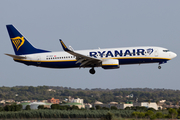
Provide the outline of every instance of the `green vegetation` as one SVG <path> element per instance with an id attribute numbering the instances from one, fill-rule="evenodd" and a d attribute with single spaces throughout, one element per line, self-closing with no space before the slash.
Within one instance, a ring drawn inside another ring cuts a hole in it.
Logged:
<path id="1" fill-rule="evenodd" d="M 84 109 L 80 109 L 76 106 L 70 106 L 72 107 L 66 106 L 61 106 L 58 104 L 53 104 L 51 105 L 51 109 L 44 108 L 44 106 L 43 105 L 39 105 L 38 108 L 38 110 L 31 110 L 29 105 L 26 106 L 25 110 L 22 110 L 22 105 L 18 105 L 15 104 L 11 105 L 7 105 L 3 107 L 0 108 L 1 109 L 0 114 L 0 119 L 9 119 L 16 118 L 14 119 L 31 118 L 100 118 L 103 120 L 114 120 L 120 118 L 125 118 L 144 119 L 173 119 L 180 118 L 180 107 L 179 109 L 175 109 L 171 108 L 167 110 L 160 110 L 148 109 L 144 107 L 129 107 L 131 108 L 125 110 L 117 109 L 113 107 L 111 109 L 107 110 L 104 109 L 98 106 L 96 106 L 96 110 L 90 109 L 91 110 Z"/>
<path id="2" fill-rule="evenodd" d="M 107 120 L 112 120 L 114 116 L 114 114 L 110 112 L 108 112 L 105 116 L 104 118 Z"/>
<path id="3" fill-rule="evenodd" d="M 177 111 L 179 111 L 180 109 L 176 110 L 171 108 L 171 109 L 164 111 L 153 111 L 149 110 L 142 112 L 137 111 L 133 110 L 72 110 L 68 110 L 50 109 L 46 109 L 32 110 L 28 110 L 14 111 L 8 112 L 4 111 L 0 112 L 0 119 L 12 119 L 35 118 L 100 118 L 103 120 L 109 120 L 121 118 L 143 119 L 173 119 L 180 118 L 180 117 Z"/>
<path id="4" fill-rule="evenodd" d="M 26 110 L 31 110 L 30 105 L 27 105 L 25 109 Z"/>
<path id="5" fill-rule="evenodd" d="M 11 104 L 13 105 L 7 105 L 4 107 L 0 107 L 0 112 L 5 111 L 21 111 L 22 109 L 22 105 L 21 104 L 17 105 L 15 104 Z"/>
<path id="6" fill-rule="evenodd" d="M 127 102 L 136 102 L 138 97 L 138 102 L 150 102 L 155 101 L 158 105 L 160 100 L 165 99 L 167 105 L 179 105 L 180 97 L 180 91 L 178 90 L 161 89 L 137 88 L 131 89 L 133 88 L 111 89 L 113 90 L 105 89 L 90 89 L 92 90 L 86 89 L 84 90 L 80 89 L 76 89 L 64 87 L 40 86 L 36 87 L 28 86 L 17 86 L 15 87 L 0 87 L 0 100 L 12 99 L 16 101 L 31 100 L 45 100 L 49 99 L 53 97 L 57 99 L 63 100 L 71 96 L 75 98 L 79 97 L 83 99 L 85 103 L 93 103 L 97 100 L 102 102 L 106 104 L 113 101 L 120 103 L 122 102 L 126 103 Z M 84 109 L 80 109 L 73 104 L 71 108 L 69 103 L 68 107 L 67 104 L 62 105 L 52 104 L 50 109 L 44 108 L 44 105 L 39 105 L 37 110 L 31 110 L 29 105 L 26 106 L 25 110 L 22 110 L 22 105 L 18 105 L 10 103 L 5 103 L 10 105 L 3 106 L 1 103 L 0 112 L 0 119 L 10 119 L 14 118 L 18 119 L 29 118 L 83 118 L 100 118 L 103 120 L 129 119 L 129 118 L 136 119 L 176 119 L 176 118 L 180 119 L 180 109 L 171 108 L 167 110 L 159 110 L 157 111 L 151 108 L 141 107 L 128 107 L 124 110 L 117 109 L 114 105 L 110 108 L 102 107 L 97 105 L 95 108 L 91 108 L 88 110 Z M 126 97 L 131 94 L 133 94 L 133 97 Z M 48 89 L 53 89 L 52 91 L 48 91 Z"/>
<path id="7" fill-rule="evenodd" d="M 3 119 L 12 118 L 18 118 L 16 119 L 23 118 L 105 118 L 103 117 L 111 119 L 114 115 L 118 117 L 122 116 L 125 117 L 129 118 L 131 115 L 132 111 L 128 111 L 124 110 L 123 111 L 113 110 L 109 111 L 105 110 L 47 110 L 49 109 L 44 110 L 40 109 L 40 110 L 27 110 L 12 112 L 0 112 L 0 119 L 5 118 Z"/>
<path id="8" fill-rule="evenodd" d="M 119 103 L 122 102 L 127 102 L 127 101 L 131 102 L 135 102 L 138 97 L 138 102 L 155 102 L 159 103 L 160 100 L 164 99 L 168 102 L 165 103 L 168 105 L 172 104 L 175 105 L 179 105 L 180 97 L 180 90 L 160 89 L 140 88 L 131 88 L 111 89 L 113 90 L 106 89 L 102 89 L 98 88 L 94 89 L 87 89 L 87 88 L 83 90 L 79 88 L 80 89 L 76 89 L 64 87 L 41 86 L 36 87 L 30 86 L 22 86 L 10 87 L 6 87 L 2 86 L 4 87 L 0 87 L 0 100 L 6 99 L 12 99 L 17 101 L 28 100 L 45 100 L 50 99 L 53 97 L 57 99 L 63 100 L 69 96 L 71 96 L 75 98 L 80 97 L 78 98 L 84 99 L 84 103 L 94 103 L 96 100 L 105 103 L 105 104 L 110 102 L 115 101 Z M 125 97 L 131 94 L 133 94 L 133 98 L 131 98 Z M 48 89 L 52 89 L 56 91 L 48 91 Z"/>

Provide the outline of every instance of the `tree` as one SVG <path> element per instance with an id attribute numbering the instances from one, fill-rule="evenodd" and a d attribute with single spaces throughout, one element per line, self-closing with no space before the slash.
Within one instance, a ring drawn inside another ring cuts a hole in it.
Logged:
<path id="1" fill-rule="evenodd" d="M 133 118 L 134 116 L 136 120 L 139 114 L 139 112 L 135 111 L 132 113 Z"/>
<path id="2" fill-rule="evenodd" d="M 59 109 L 62 110 L 71 110 L 71 107 L 66 105 L 64 106 L 60 106 Z"/>
<path id="3" fill-rule="evenodd" d="M 176 101 L 176 105 L 179 105 L 179 101 Z"/>
<path id="4" fill-rule="evenodd" d="M 142 112 L 143 111 L 147 111 L 147 107 L 141 106 L 132 107 L 134 106 L 131 107 L 132 110 L 141 111 Z"/>
<path id="5" fill-rule="evenodd" d="M 95 108 L 93 107 L 91 108 L 89 109 L 91 110 L 95 110 Z"/>
<path id="6" fill-rule="evenodd" d="M 58 104 L 52 104 L 51 107 L 51 109 L 59 109 L 60 107 L 60 105 Z"/>
<path id="7" fill-rule="evenodd" d="M 101 108 L 102 107 L 98 105 L 94 106 L 96 107 L 96 110 L 100 110 Z"/>
<path id="8" fill-rule="evenodd" d="M 172 119 L 177 117 L 178 113 L 175 109 L 171 108 L 167 111 L 169 111 L 169 115 L 170 115 Z"/>
<path id="9" fill-rule="evenodd" d="M 110 109 L 106 107 L 102 107 L 102 110 L 108 110 Z"/>
<path id="10" fill-rule="evenodd" d="M 73 97 L 77 96 L 83 99 L 85 103 L 92 103 L 96 100 L 100 101 L 106 104 L 107 103 L 111 101 L 118 101 L 125 102 L 131 98 L 129 98 L 124 97 L 132 93 L 132 94 L 137 97 L 139 102 L 151 100 L 152 101 L 156 101 L 157 105 L 159 103 L 158 102 L 161 98 L 166 99 L 166 103 L 169 104 L 178 104 L 178 101 L 180 101 L 180 93 L 179 95 L 180 90 L 161 89 L 141 88 L 127 88 L 115 89 L 109 90 L 111 89 L 105 89 L 97 88 L 89 90 L 87 88 L 86 90 L 70 88 L 65 87 L 51 86 L 39 86 L 35 87 L 31 86 L 22 86 L 10 87 L 6 87 L 2 86 L 4 87 L 0 87 L 0 96 L 1 100 L 4 99 L 14 99 L 18 101 L 19 101 L 27 99 L 33 100 L 32 99 L 42 100 L 43 99 L 48 99 L 52 97 L 54 97 L 58 99 L 63 99 L 68 97 L 69 96 L 73 96 Z M 52 89 L 57 91 L 56 92 L 52 91 L 47 92 L 48 89 Z M 14 96 L 18 93 L 18 97 Z M 132 100 L 136 101 L 137 100 L 133 98 Z M 0 106 L 4 106 L 1 103 Z M 141 109 L 140 111 L 145 111 Z"/>
<path id="11" fill-rule="evenodd" d="M 150 107 L 151 108 L 147 108 L 149 109 L 147 110 L 156 111 L 155 109 Z"/>
<path id="12" fill-rule="evenodd" d="M 176 111 L 178 112 L 178 116 L 180 116 L 180 108 Z"/>
<path id="13" fill-rule="evenodd" d="M 162 112 L 157 112 L 156 114 L 156 118 L 160 119 L 164 117 L 163 116 Z"/>
<path id="14" fill-rule="evenodd" d="M 27 105 L 25 108 L 25 110 L 31 110 L 30 105 Z"/>
<path id="15" fill-rule="evenodd" d="M 40 105 L 39 104 L 38 109 L 44 109 L 44 105 Z"/>
<path id="16" fill-rule="evenodd" d="M 117 107 L 115 106 L 111 106 L 111 108 L 109 109 L 113 110 L 117 110 Z"/>
<path id="17" fill-rule="evenodd" d="M 79 110 L 79 107 L 74 105 L 71 107 L 71 110 Z"/>
<path id="18" fill-rule="evenodd" d="M 16 107 L 15 109 L 16 105 L 10 105 L 11 111 L 15 111 Z"/>
<path id="19" fill-rule="evenodd" d="M 145 113 L 143 112 L 139 112 L 138 118 L 139 117 L 140 118 L 144 118 L 145 117 Z"/>
<path id="20" fill-rule="evenodd" d="M 114 116 L 114 114 L 110 112 L 109 112 L 105 115 L 105 119 L 108 120 L 112 120 Z"/>
<path id="21" fill-rule="evenodd" d="M 4 108 L 5 111 L 11 111 L 11 109 L 10 105 L 6 105 Z"/>
<path id="22" fill-rule="evenodd" d="M 150 118 L 151 120 L 156 119 L 156 115 L 154 113 Z"/>
<path id="23" fill-rule="evenodd" d="M 126 107 L 125 110 L 131 110 L 131 107 Z"/>
<path id="24" fill-rule="evenodd" d="M 23 106 L 20 104 L 18 104 L 16 108 L 16 111 L 18 111 L 22 110 Z"/>
<path id="25" fill-rule="evenodd" d="M 153 116 L 154 112 L 150 110 L 149 110 L 145 113 L 145 117 L 146 115 L 148 118 L 152 118 L 150 117 Z"/>
<path id="26" fill-rule="evenodd" d="M 5 110 L 4 109 L 3 107 L 0 107 L 0 112 Z"/>

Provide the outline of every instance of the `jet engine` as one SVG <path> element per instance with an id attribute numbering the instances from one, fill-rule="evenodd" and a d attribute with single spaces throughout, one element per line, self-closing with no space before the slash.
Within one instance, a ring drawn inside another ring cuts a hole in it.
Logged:
<path id="1" fill-rule="evenodd" d="M 120 62 L 116 59 L 106 59 L 102 61 L 102 68 L 107 69 L 115 69 L 120 68 L 119 63 Z"/>

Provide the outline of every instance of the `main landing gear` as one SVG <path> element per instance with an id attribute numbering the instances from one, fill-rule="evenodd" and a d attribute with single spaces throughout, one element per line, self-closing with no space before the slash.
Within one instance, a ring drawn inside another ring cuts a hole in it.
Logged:
<path id="1" fill-rule="evenodd" d="M 161 69 L 160 63 L 159 62 L 158 69 Z"/>
<path id="2" fill-rule="evenodd" d="M 91 74 L 95 74 L 95 71 L 93 66 L 89 71 Z"/>
<path id="3" fill-rule="evenodd" d="M 161 66 L 159 64 L 158 69 L 161 69 Z"/>
<path id="4" fill-rule="evenodd" d="M 161 66 L 160 65 L 168 62 L 166 61 L 162 61 L 164 62 L 159 62 L 158 70 L 159 69 L 161 69 Z"/>

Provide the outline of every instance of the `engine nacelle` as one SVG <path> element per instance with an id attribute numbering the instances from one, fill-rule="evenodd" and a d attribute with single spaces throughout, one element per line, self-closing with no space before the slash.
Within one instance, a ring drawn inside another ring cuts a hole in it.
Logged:
<path id="1" fill-rule="evenodd" d="M 102 68 L 107 69 L 116 69 L 120 67 L 119 65 L 119 61 L 116 59 L 106 59 L 102 61 Z"/>

